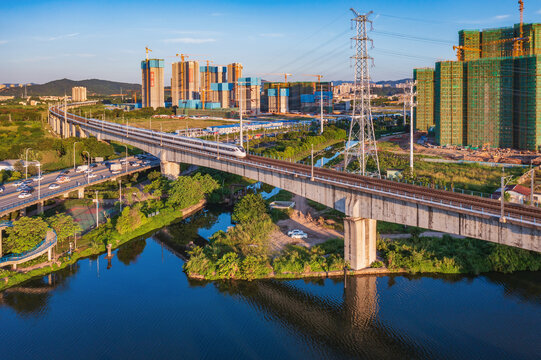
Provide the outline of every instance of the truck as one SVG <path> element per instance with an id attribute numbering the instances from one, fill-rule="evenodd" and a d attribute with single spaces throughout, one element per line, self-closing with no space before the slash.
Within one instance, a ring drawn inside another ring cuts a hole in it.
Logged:
<path id="1" fill-rule="evenodd" d="M 116 171 L 121 171 L 122 169 L 122 164 L 120 163 L 114 162 L 109 165 L 109 168 L 111 172 Z"/>
<path id="2" fill-rule="evenodd" d="M 77 167 L 76 170 L 77 173 L 83 172 L 89 169 L 89 166 L 87 165 L 81 165 Z"/>

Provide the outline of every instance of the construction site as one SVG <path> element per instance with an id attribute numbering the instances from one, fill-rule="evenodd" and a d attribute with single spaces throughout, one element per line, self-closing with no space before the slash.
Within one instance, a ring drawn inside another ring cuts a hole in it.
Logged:
<path id="1" fill-rule="evenodd" d="M 458 34 L 457 57 L 456 61 L 441 61 L 436 63 L 434 68 L 415 69 L 413 73 L 416 82 L 417 104 L 415 115 L 416 130 L 425 131 L 435 127 L 435 144 L 443 146 L 449 145 L 477 149 L 504 148 L 537 151 L 541 148 L 541 82 L 539 76 L 541 72 L 541 23 L 523 24 L 523 1 L 519 1 L 521 21 L 513 26 L 495 29 L 473 30 L 461 30 Z"/>

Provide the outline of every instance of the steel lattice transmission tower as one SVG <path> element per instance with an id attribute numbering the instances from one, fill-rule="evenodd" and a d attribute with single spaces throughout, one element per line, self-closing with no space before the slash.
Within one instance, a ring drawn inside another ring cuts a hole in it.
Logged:
<path id="1" fill-rule="evenodd" d="M 349 134 L 345 152 L 345 162 L 344 169 L 346 170 L 349 164 L 357 160 L 359 164 L 359 172 L 363 175 L 372 175 L 380 177 L 380 169 L 372 117 L 370 99 L 370 78 L 368 61 L 374 61 L 368 54 L 367 44 L 372 41 L 367 34 L 367 26 L 369 23 L 372 30 L 372 21 L 368 19 L 372 12 L 365 14 L 359 14 L 352 8 L 350 10 L 356 15 L 352 20 L 352 26 L 356 31 L 356 35 L 351 38 L 354 42 L 355 54 L 351 57 L 354 61 L 354 92 L 352 116 L 350 124 Z M 371 157 L 374 161 L 375 171 L 367 172 L 367 163 Z"/>

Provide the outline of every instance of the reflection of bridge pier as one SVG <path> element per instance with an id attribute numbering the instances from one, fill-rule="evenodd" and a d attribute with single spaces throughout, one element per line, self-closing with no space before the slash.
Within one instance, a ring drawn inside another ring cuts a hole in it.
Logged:
<path id="1" fill-rule="evenodd" d="M 403 338 L 396 336 L 388 328 L 388 324 L 383 323 L 378 317 L 377 276 L 351 276 L 346 279 L 343 295 L 343 300 L 340 304 L 332 298 L 320 297 L 295 286 L 295 282 L 270 280 L 266 281 L 242 282 L 225 285 L 223 291 L 234 296 L 240 295 L 257 310 L 266 314 L 266 318 L 293 331 L 296 336 L 309 339 L 314 343 L 320 345 L 324 351 L 326 347 L 346 357 L 358 357 L 387 358 L 392 354 L 397 358 L 416 358 L 416 349 Z M 220 284 L 216 282 L 216 287 L 220 288 Z M 324 281 L 333 281 L 329 279 Z"/>

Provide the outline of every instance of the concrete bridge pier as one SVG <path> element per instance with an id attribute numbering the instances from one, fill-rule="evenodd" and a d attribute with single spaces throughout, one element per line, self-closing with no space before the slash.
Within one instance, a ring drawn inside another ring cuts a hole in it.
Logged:
<path id="1" fill-rule="evenodd" d="M 376 220 L 357 217 L 347 217 L 344 221 L 344 252 L 345 260 L 353 270 L 357 270 L 369 267 L 376 259 L 376 228 L 377 222 Z"/>
<path id="2" fill-rule="evenodd" d="M 80 128 L 79 127 L 79 132 L 80 138 L 88 138 L 88 135 Z"/>
<path id="3" fill-rule="evenodd" d="M 26 216 L 26 206 L 24 209 L 23 207 L 20 211 L 20 216 Z"/>
<path id="4" fill-rule="evenodd" d="M 48 261 L 51 261 L 52 259 L 52 248 L 53 247 L 49 248 L 47 253 L 48 255 Z"/>
<path id="5" fill-rule="evenodd" d="M 0 228 L 0 259 L 3 255 L 2 243 L 3 239 L 3 230 L 4 229 Z"/>
<path id="6" fill-rule="evenodd" d="M 43 214 L 44 210 L 44 202 L 42 201 L 40 202 L 38 202 L 37 207 L 37 214 L 40 215 L 38 214 Z"/>
<path id="7" fill-rule="evenodd" d="M 178 178 L 180 174 L 180 164 L 178 163 L 166 161 L 161 160 L 161 173 L 166 177 L 171 180 L 174 180 Z"/>
<path id="8" fill-rule="evenodd" d="M 85 189 L 84 188 L 80 188 L 79 190 L 78 188 L 78 198 L 80 199 L 84 199 L 84 193 Z"/>

